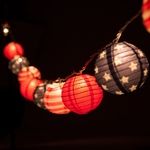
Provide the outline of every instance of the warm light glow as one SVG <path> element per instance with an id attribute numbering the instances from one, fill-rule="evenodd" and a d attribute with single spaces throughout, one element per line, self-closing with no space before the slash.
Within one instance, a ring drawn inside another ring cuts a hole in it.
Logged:
<path id="1" fill-rule="evenodd" d="M 7 36 L 9 32 L 9 29 L 8 28 L 4 28 L 3 31 L 4 35 Z"/>

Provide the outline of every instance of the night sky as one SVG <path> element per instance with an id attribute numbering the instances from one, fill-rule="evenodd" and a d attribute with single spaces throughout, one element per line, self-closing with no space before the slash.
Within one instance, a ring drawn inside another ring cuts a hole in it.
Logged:
<path id="1" fill-rule="evenodd" d="M 83 148 L 98 149 L 108 149 L 137 150 L 141 149 L 145 150 L 150 148 L 150 102 L 149 98 L 150 84 L 150 79 L 148 79 L 143 87 L 137 91 L 127 95 L 119 96 L 114 95 L 104 92 L 104 98 L 100 106 L 92 112 L 86 115 L 78 115 L 72 113 L 68 115 L 55 115 L 39 108 L 32 103 L 25 100 L 19 93 L 19 85 L 16 76 L 12 74 L 8 67 L 8 60 L 3 55 L 3 48 L 5 40 L 0 30 L 0 46 L 1 50 L 0 57 L 0 110 L 0 149 L 15 149 L 19 150 L 32 149 L 65 149 Z M 7 21 L 10 23 L 13 34 L 15 40 L 23 46 L 25 50 L 25 55 L 33 66 L 37 67 L 41 72 L 43 79 L 54 80 L 59 77 L 64 78 L 75 71 L 79 71 L 90 57 L 93 54 L 99 49 L 103 47 L 114 39 L 118 31 L 132 16 L 136 14 L 141 7 L 142 1 L 133 0 L 93 1 L 74 1 L 64 0 L 60 1 L 56 0 L 11 0 L 0 0 L 0 23 Z M 141 49 L 150 61 L 150 35 L 145 29 L 143 25 L 141 15 L 135 21 L 130 24 L 121 37 L 120 41 L 126 41 L 135 45 Z M 89 66 L 85 72 L 94 76 L 94 60 Z"/>

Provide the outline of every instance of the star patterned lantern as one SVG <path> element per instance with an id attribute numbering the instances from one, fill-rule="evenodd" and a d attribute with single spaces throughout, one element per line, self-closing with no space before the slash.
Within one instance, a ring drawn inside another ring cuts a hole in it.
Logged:
<path id="1" fill-rule="evenodd" d="M 29 67 L 23 67 L 19 73 L 18 74 L 18 81 L 21 83 L 29 79 L 34 78 L 41 79 L 41 73 L 40 72 L 36 67 L 32 66 L 27 66 Z"/>
<path id="2" fill-rule="evenodd" d="M 62 98 L 65 105 L 68 108 L 73 112 L 79 114 L 86 114 L 93 110 L 97 108 L 101 102 L 103 97 L 103 92 L 101 88 L 98 85 L 96 81 L 95 77 L 87 74 L 81 74 L 72 77 L 67 80 L 64 85 L 62 91 Z"/>
<path id="3" fill-rule="evenodd" d="M 142 13 L 143 23 L 147 31 L 150 33 L 150 0 L 143 0 L 142 11 Z"/>
<path id="4" fill-rule="evenodd" d="M 44 95 L 46 91 L 46 88 L 47 82 L 43 82 L 39 84 L 36 88 L 34 94 L 34 102 L 37 106 L 41 108 L 46 109 L 44 103 Z"/>
<path id="5" fill-rule="evenodd" d="M 51 83 L 48 83 L 46 86 L 46 91 L 44 97 L 44 102 L 46 109 L 52 113 L 57 114 L 68 114 L 70 111 L 64 104 L 62 100 L 61 94 L 62 92 L 62 87 L 64 83 L 65 82 L 55 82 Z"/>
<path id="6" fill-rule="evenodd" d="M 100 53 L 96 61 L 95 68 L 95 74 L 97 81 L 102 87 L 105 90 L 113 94 L 117 94 L 120 95 L 126 93 L 135 91 L 137 89 L 143 85 L 148 75 L 149 66 L 148 61 L 143 52 L 135 46 L 129 43 L 125 42 L 121 42 L 114 45 L 113 44 L 108 46 L 100 52 Z"/>
<path id="7" fill-rule="evenodd" d="M 9 63 L 9 69 L 13 72 L 11 73 L 18 74 L 22 69 L 23 68 L 29 66 L 29 62 L 26 57 L 18 56 L 18 55 L 14 57 Z"/>

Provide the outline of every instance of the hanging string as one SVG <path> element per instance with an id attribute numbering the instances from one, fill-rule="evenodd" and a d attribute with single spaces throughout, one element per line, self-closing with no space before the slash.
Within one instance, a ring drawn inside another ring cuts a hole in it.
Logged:
<path id="1" fill-rule="evenodd" d="M 141 14 L 142 10 L 140 9 L 132 18 L 125 23 L 125 24 L 118 32 L 115 39 L 110 43 L 100 49 L 100 50 L 107 49 L 105 48 L 113 44 L 117 44 L 122 35 L 122 34 L 128 26 L 130 23 L 131 23 Z M 84 72 L 82 71 L 85 71 L 88 65 L 93 61 L 96 56 L 100 53 L 98 49 L 98 51 L 89 57 L 91 58 L 87 61 L 86 62 L 82 68 L 79 72 L 80 74 Z"/>

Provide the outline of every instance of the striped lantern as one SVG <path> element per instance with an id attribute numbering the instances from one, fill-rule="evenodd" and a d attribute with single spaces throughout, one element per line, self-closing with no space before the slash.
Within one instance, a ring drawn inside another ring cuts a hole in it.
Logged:
<path id="1" fill-rule="evenodd" d="M 150 33 L 150 0 L 143 0 L 142 9 L 142 13 L 143 23 L 147 31 Z"/>
<path id="2" fill-rule="evenodd" d="M 40 72 L 36 67 L 32 66 L 28 66 L 28 67 L 21 68 L 23 69 L 19 72 L 18 77 L 18 81 L 21 83 L 29 79 L 34 78 L 41 79 L 41 73 Z"/>
<path id="3" fill-rule="evenodd" d="M 4 55 L 7 59 L 12 60 L 16 55 L 23 56 L 24 52 L 24 50 L 22 46 L 18 43 L 14 42 L 12 42 L 8 43 L 4 48 L 4 52 L 3 50 L 4 54 Z"/>
<path id="4" fill-rule="evenodd" d="M 35 78 L 33 78 L 28 80 L 27 80 L 21 84 L 20 85 L 20 89 L 21 95 L 25 98 L 30 101 L 33 101 L 34 97 L 33 98 L 35 90 L 40 83 L 42 83 L 42 81 Z"/>
<path id="5" fill-rule="evenodd" d="M 98 85 L 96 81 L 95 77 L 87 74 L 80 74 L 75 76 L 74 76 L 68 79 L 65 83 L 62 90 L 62 97 L 63 101 L 67 108 L 68 108 L 73 112 L 79 114 L 86 114 L 98 107 L 102 100 L 103 96 L 103 92 L 101 88 Z"/>
<path id="6" fill-rule="evenodd" d="M 43 82 L 39 84 L 36 89 L 34 93 L 34 103 L 39 107 L 45 109 L 44 100 L 44 95 L 46 91 L 46 88 L 47 82 Z"/>
<path id="7" fill-rule="evenodd" d="M 61 95 L 62 91 L 62 87 L 64 83 L 62 81 L 61 83 L 57 82 L 54 82 L 52 83 L 47 84 L 46 89 L 46 91 L 44 97 L 44 102 L 46 109 L 52 113 L 57 114 L 67 114 L 71 111 L 63 104 Z"/>
<path id="8" fill-rule="evenodd" d="M 125 42 L 120 42 L 115 45 L 111 45 L 107 46 L 104 50 L 101 51 L 96 61 L 95 70 L 95 75 L 98 82 L 103 88 L 105 90 L 113 94 L 117 94 L 120 95 L 126 93 L 132 92 L 134 91 L 143 85 L 148 75 L 149 66 L 148 61 L 143 52 L 135 46 L 129 43 Z"/>
<path id="9" fill-rule="evenodd" d="M 11 73 L 18 74 L 22 69 L 23 68 L 29 66 L 29 62 L 26 57 L 18 56 L 18 55 L 14 57 L 9 63 L 9 69 L 13 72 Z"/>

